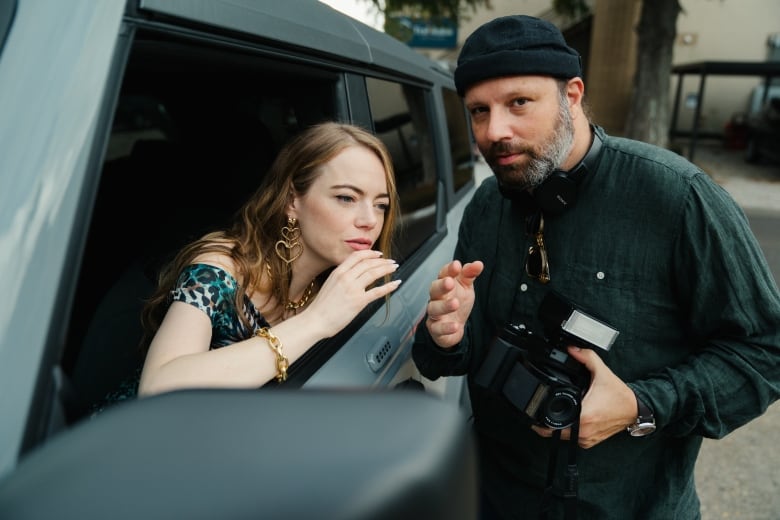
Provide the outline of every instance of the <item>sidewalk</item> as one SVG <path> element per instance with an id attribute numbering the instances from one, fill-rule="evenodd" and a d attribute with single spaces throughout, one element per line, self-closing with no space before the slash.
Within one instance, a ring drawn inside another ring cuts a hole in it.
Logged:
<path id="1" fill-rule="evenodd" d="M 743 209 L 774 212 L 780 212 L 780 164 L 750 164 L 744 160 L 744 150 L 727 149 L 720 142 L 706 142 L 697 144 L 693 162 L 709 174 L 712 178 L 726 189 Z"/>

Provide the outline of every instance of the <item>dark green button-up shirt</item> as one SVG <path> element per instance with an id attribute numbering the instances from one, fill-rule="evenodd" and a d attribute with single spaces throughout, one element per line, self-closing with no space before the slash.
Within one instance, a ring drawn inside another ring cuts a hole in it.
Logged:
<path id="1" fill-rule="evenodd" d="M 544 239 L 549 255 L 551 282 L 545 286 L 524 273 L 525 260 L 532 238 L 526 232 L 525 217 L 498 193 L 495 177 L 482 183 L 464 214 L 454 257 L 464 263 L 481 259 L 486 267 L 476 282 L 476 302 L 462 342 L 450 351 L 434 346 L 424 326 L 419 329 L 413 353 L 419 370 L 427 377 L 468 374 L 474 422 L 480 443 L 483 488 L 496 507 L 510 518 L 537 518 L 540 493 L 545 486 L 551 441 L 536 435 L 509 404 L 488 394 L 473 379 L 497 330 L 510 322 L 520 322 L 539 334 L 543 332 L 537 316 L 538 305 L 548 290 L 555 290 L 587 313 L 605 320 L 620 331 L 615 344 L 602 357 L 608 366 L 654 410 L 658 431 L 641 439 L 621 432 L 588 450 L 578 450 L 579 488 L 578 519 L 696 519 L 700 517 L 694 478 L 694 466 L 703 437 L 720 438 L 764 412 L 780 395 L 780 293 L 743 212 L 728 194 L 697 167 L 672 152 L 638 142 L 606 136 L 595 168 L 580 181 L 577 203 L 559 217 L 545 216 Z M 559 500 L 552 518 L 564 518 Z M 565 450 L 557 459 L 565 464 Z"/>

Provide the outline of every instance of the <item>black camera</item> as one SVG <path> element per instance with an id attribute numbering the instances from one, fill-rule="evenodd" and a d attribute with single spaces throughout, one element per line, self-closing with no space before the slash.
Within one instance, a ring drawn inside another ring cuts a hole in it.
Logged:
<path id="1" fill-rule="evenodd" d="M 510 324 L 499 331 L 491 345 L 487 355 L 475 378 L 475 383 L 493 393 L 500 394 L 535 424 L 555 429 L 563 429 L 572 425 L 579 417 L 581 400 L 590 383 L 590 374 L 586 367 L 570 356 L 565 348 L 570 345 L 593 349 L 609 350 L 619 333 L 616 329 L 579 310 L 556 293 L 550 292 L 545 296 L 538 310 L 538 316 L 544 327 L 544 337 L 535 335 L 523 325 Z"/>

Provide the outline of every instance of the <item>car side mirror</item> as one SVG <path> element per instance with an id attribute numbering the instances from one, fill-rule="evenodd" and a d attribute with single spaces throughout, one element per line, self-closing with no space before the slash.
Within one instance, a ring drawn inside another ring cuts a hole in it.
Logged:
<path id="1" fill-rule="evenodd" d="M 293 390 L 265 389 L 257 391 L 229 390 L 185 390 L 122 403 L 57 435 L 22 459 L 16 470 L 0 481 L 0 518 L 156 519 L 160 518 L 219 519 L 259 518 L 365 520 L 409 518 L 476 520 L 478 503 L 475 443 L 462 410 L 429 394 L 413 391 Z"/>

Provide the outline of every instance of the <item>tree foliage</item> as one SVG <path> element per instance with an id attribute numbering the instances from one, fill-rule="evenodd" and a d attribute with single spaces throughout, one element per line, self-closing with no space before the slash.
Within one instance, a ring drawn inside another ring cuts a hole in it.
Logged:
<path id="1" fill-rule="evenodd" d="M 379 11 L 385 13 L 386 25 L 390 14 L 401 13 L 405 15 L 425 19 L 449 18 L 456 23 L 465 17 L 483 7 L 489 9 L 493 8 L 489 0 L 370 0 Z"/>

